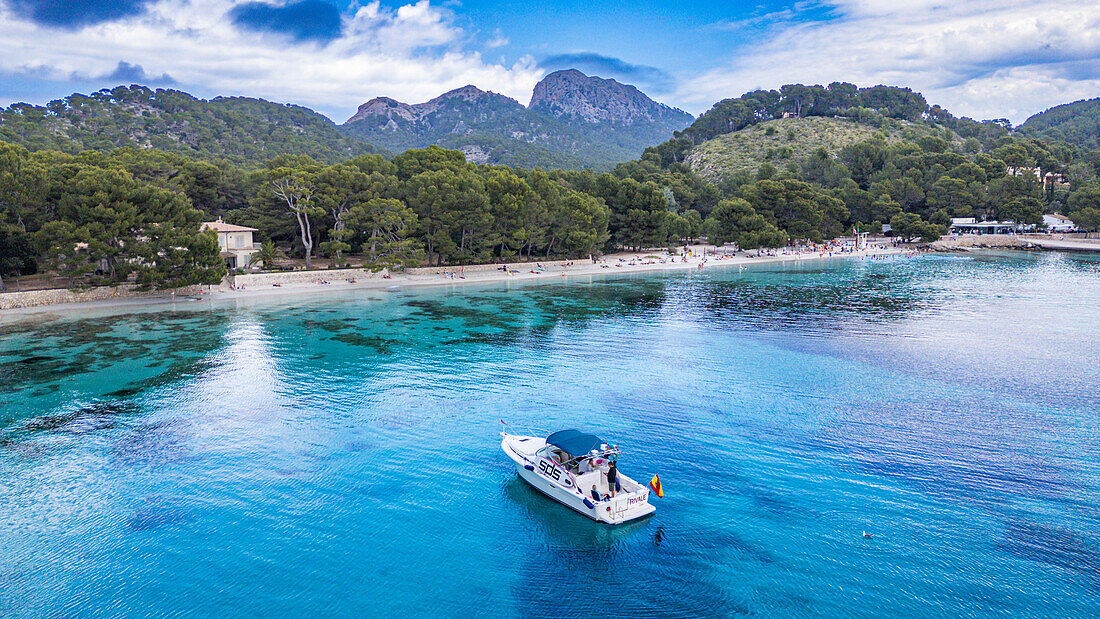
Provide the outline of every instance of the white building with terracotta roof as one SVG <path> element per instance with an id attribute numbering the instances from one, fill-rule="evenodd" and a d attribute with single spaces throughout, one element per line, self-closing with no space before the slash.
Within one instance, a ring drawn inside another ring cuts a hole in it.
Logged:
<path id="1" fill-rule="evenodd" d="M 1077 227 L 1070 218 L 1060 214 L 1047 214 L 1043 215 L 1043 221 L 1048 231 L 1053 232 L 1073 232 L 1077 231 Z"/>
<path id="2" fill-rule="evenodd" d="M 201 230 L 214 230 L 217 234 L 218 241 L 221 252 L 221 256 L 225 259 L 227 268 L 247 268 L 252 255 L 259 250 L 260 244 L 253 241 L 253 234 L 257 229 L 225 223 L 221 218 L 215 221 L 202 223 Z"/>

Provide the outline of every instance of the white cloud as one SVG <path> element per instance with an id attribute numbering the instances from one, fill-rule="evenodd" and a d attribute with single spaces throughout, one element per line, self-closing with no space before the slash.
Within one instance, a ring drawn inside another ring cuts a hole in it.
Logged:
<path id="1" fill-rule="evenodd" d="M 908 86 L 925 94 L 931 103 L 938 103 L 957 114 L 979 118 L 1008 117 L 1016 123 L 1047 107 L 1085 97 L 1100 95 L 1100 4 L 1096 1 L 1036 0 L 971 2 L 935 0 L 835 0 L 832 4 L 833 19 L 809 23 L 783 22 L 771 28 L 756 43 L 743 46 L 744 53 L 724 66 L 682 82 L 676 97 L 694 111 L 702 111 L 721 98 L 736 96 L 755 88 L 774 88 L 790 82 L 821 83 L 848 81 L 864 86 L 880 84 Z"/>
<path id="2" fill-rule="evenodd" d="M 775 88 L 790 82 L 819 83 L 850 81 L 862 86 L 881 84 L 909 86 L 957 114 L 983 118 L 1007 117 L 1016 122 L 1051 105 L 1100 95 L 1100 0 L 987 0 L 979 3 L 962 0 L 811 0 L 774 13 L 763 13 L 742 22 L 714 24 L 707 30 L 727 36 L 739 54 L 719 68 L 691 76 L 688 68 L 663 67 L 683 77 L 667 102 L 699 114 L 716 102 L 756 88 Z M 502 32 L 478 38 L 456 26 L 455 1 L 405 0 L 405 5 L 391 9 L 374 0 L 354 6 L 343 18 L 343 36 L 324 45 L 310 42 L 296 44 L 274 36 L 235 28 L 225 14 L 241 0 L 154 0 L 144 15 L 73 31 L 45 28 L 17 16 L 0 0 L 0 74 L 23 74 L 39 80 L 69 81 L 74 76 L 109 76 L 123 62 L 142 67 L 146 75 L 170 75 L 182 89 L 207 94 L 238 94 L 303 104 L 332 114 L 339 123 L 366 99 L 383 95 L 414 103 L 470 83 L 526 102 L 542 71 L 529 56 L 510 64 L 485 58 L 477 50 L 492 50 L 510 44 Z"/>
<path id="3" fill-rule="evenodd" d="M 496 29 L 495 33 L 493 38 L 486 42 L 484 44 L 486 48 L 493 49 L 509 45 L 510 41 L 508 37 L 504 36 L 500 29 Z"/>
<path id="4" fill-rule="evenodd" d="M 388 96 L 411 102 L 424 101 L 447 90 L 471 83 L 519 99 L 526 99 L 542 73 L 528 56 L 510 66 L 488 62 L 478 53 L 463 50 L 464 33 L 453 23 L 452 14 L 423 0 L 391 10 L 375 1 L 359 7 L 344 19 L 344 35 L 326 45 L 292 42 L 270 35 L 239 30 L 224 16 L 234 3 L 223 0 L 161 0 L 150 5 L 144 15 L 72 31 L 45 28 L 16 16 L 0 2 L 0 73 L 32 73 L 64 82 L 74 75 L 93 76 L 110 74 L 122 61 L 139 65 L 150 75 L 170 74 L 185 91 L 189 85 L 209 92 L 261 97 L 300 104 L 350 117 L 357 105 L 375 96 Z"/>

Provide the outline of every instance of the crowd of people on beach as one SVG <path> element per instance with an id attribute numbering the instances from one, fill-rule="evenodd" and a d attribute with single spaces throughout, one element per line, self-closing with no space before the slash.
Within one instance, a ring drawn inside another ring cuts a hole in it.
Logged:
<path id="1" fill-rule="evenodd" d="M 780 248 L 759 248 L 751 250 L 742 250 L 736 247 L 685 247 L 679 250 L 664 250 L 659 253 L 610 256 L 589 255 L 592 264 L 604 269 L 656 266 L 661 265 L 692 264 L 692 268 L 704 269 L 708 263 L 754 259 L 789 259 L 822 258 L 862 254 L 864 258 L 883 260 L 893 256 L 909 257 L 921 255 L 919 250 L 908 250 L 902 253 L 882 242 L 858 243 L 850 240 L 844 241 L 830 241 L 822 243 L 808 243 Z M 553 271 L 565 277 L 576 262 L 571 260 L 552 263 L 537 262 L 524 270 L 531 275 L 543 275 Z M 465 267 L 455 267 L 434 274 L 448 280 L 466 280 Z M 522 273 L 520 265 L 501 264 L 493 269 L 509 276 L 516 276 Z M 317 286 L 329 286 L 334 282 L 322 277 L 308 282 Z M 243 284 L 235 285 L 231 283 L 228 287 L 234 291 L 246 290 Z M 392 278 L 387 269 L 379 277 L 387 280 Z M 271 283 L 271 287 L 282 288 L 286 282 Z M 353 276 L 345 280 L 349 284 L 359 283 Z"/>
<path id="2" fill-rule="evenodd" d="M 697 261 L 698 266 L 701 270 L 709 261 L 723 261 L 748 258 L 822 258 L 856 254 L 858 252 L 867 252 L 873 257 L 877 257 L 874 252 L 885 252 L 890 248 L 882 243 L 868 243 L 858 246 L 852 242 L 831 241 L 823 243 L 812 243 L 775 249 L 765 248 L 744 251 L 734 248 L 717 248 L 703 251 L 701 256 L 696 249 L 686 248 L 678 252 L 672 251 L 644 256 L 616 257 L 601 257 L 590 254 L 591 263 L 603 269 L 690 263 Z M 549 268 L 540 261 L 527 271 L 536 275 L 548 272 Z M 520 272 L 506 265 L 502 265 L 495 269 L 514 276 Z M 574 264 L 571 260 L 555 265 L 564 272 Z M 918 255 L 920 251 L 910 250 L 903 255 Z"/>

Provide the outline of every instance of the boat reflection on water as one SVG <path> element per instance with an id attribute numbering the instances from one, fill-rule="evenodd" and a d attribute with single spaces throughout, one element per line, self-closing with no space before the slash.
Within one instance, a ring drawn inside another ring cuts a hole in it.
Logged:
<path id="1" fill-rule="evenodd" d="M 511 476 L 502 487 L 504 498 L 519 507 L 537 531 L 554 542 L 573 548 L 613 548 L 625 542 L 654 531 L 653 526 L 648 524 L 649 517 L 610 527 L 579 514 L 564 505 L 551 501 L 547 501 L 545 496 L 518 477 Z"/>

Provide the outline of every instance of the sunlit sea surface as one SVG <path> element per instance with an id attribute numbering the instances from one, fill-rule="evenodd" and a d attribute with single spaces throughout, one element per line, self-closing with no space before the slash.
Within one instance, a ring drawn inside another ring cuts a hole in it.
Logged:
<path id="1" fill-rule="evenodd" d="M 1100 589 L 1100 256 L 990 252 L 982 255 L 835 261 L 678 273 L 423 289 L 397 289 L 167 304 L 149 308 L 64 310 L 38 317 L 5 316 L 0 323 L 0 616 L 584 616 L 1099 616 Z M 659 471 L 666 491 L 654 517 L 616 528 L 594 523 L 527 488 L 498 447 L 501 421 L 551 430 L 578 426 L 622 446 L 622 471 L 644 482 Z"/>

